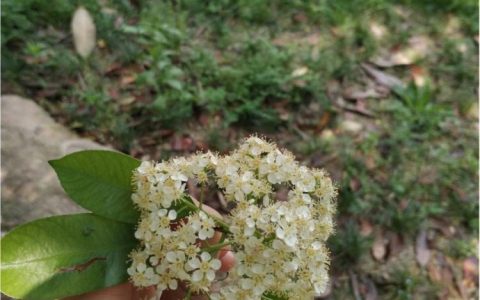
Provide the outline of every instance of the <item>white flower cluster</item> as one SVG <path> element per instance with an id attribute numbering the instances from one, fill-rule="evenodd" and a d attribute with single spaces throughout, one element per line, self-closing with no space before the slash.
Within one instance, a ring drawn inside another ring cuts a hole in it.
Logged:
<path id="1" fill-rule="evenodd" d="M 328 282 L 329 255 L 324 243 L 333 230 L 334 199 L 336 191 L 329 177 L 322 170 L 310 169 L 298 164 L 290 153 L 280 151 L 275 145 L 256 137 L 250 137 L 231 155 L 220 157 L 207 153 L 156 164 L 145 162 L 136 170 L 134 178 L 136 189 L 132 199 L 142 211 L 142 217 L 135 236 L 142 241 L 142 248 L 132 253 L 132 264 L 128 271 L 135 285 L 140 286 L 156 285 L 158 291 L 177 288 L 178 280 L 184 281 L 193 292 L 209 292 L 212 299 L 261 299 L 263 295 L 273 294 L 290 299 L 304 299 L 324 291 Z M 208 248 L 202 250 L 198 241 L 211 238 L 218 227 L 214 218 L 201 211 L 194 210 L 185 215 L 181 215 L 185 207 L 180 204 L 186 196 L 186 181 L 190 178 L 202 184 L 212 184 L 224 194 L 227 200 L 235 202 L 236 206 L 226 221 L 229 230 L 224 230 L 225 241 L 231 245 L 236 259 L 235 266 L 219 290 L 209 291 L 209 287 L 215 278 L 215 271 L 220 268 L 220 260 L 211 257 L 215 252 L 209 253 Z"/>
<path id="2" fill-rule="evenodd" d="M 159 295 L 166 289 L 176 289 L 179 281 L 189 281 L 193 292 L 207 292 L 212 282 L 215 278 L 215 271 L 221 267 L 220 261 L 201 249 L 199 241 L 203 241 L 213 237 L 215 224 L 213 219 L 202 211 L 196 211 L 182 217 L 181 213 L 187 208 L 176 205 L 185 195 L 187 178 L 195 178 L 200 181 L 207 178 L 206 172 L 214 167 L 216 163 L 216 157 L 208 153 L 195 156 L 189 159 L 176 159 L 172 161 L 159 163 L 143 162 L 134 173 L 134 181 L 136 190 L 131 198 L 141 211 L 141 218 L 134 236 L 142 242 L 142 248 L 135 251 L 131 254 L 132 264 L 127 271 L 135 285 L 144 287 L 155 285 Z"/>

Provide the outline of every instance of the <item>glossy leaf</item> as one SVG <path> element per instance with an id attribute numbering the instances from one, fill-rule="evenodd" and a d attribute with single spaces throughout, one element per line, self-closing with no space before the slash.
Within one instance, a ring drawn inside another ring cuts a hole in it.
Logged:
<path id="1" fill-rule="evenodd" d="M 138 242 L 134 239 L 134 229 L 132 225 L 111 220 L 91 214 L 79 214 L 73 215 L 57 216 L 38 220 L 19 226 L 1 239 L 1 292 L 15 298 L 40 300 L 45 299 L 54 299 L 79 294 L 115 285 L 126 281 L 128 277 L 126 272 L 128 255 Z"/>
<path id="2" fill-rule="evenodd" d="M 50 165 L 54 168 L 65 191 L 76 203 L 98 215 L 115 220 L 130 223 L 136 223 L 138 219 L 139 213 L 135 208 L 131 199 L 132 189 L 131 179 L 133 170 L 140 165 L 139 161 L 129 156 L 117 152 L 96 150 L 90 150 L 73 153 L 57 160 L 49 161 Z"/>

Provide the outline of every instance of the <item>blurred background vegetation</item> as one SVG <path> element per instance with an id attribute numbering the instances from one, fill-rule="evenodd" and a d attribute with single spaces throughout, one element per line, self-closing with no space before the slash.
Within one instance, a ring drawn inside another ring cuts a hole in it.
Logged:
<path id="1" fill-rule="evenodd" d="M 478 6 L 477 0 L 289 0 L 237 0 L 119 1 L 5 0 L 1 3 L 2 29 L 2 94 L 13 93 L 33 98 L 57 120 L 81 134 L 140 158 L 158 160 L 202 150 L 226 152 L 245 136 L 258 133 L 291 150 L 307 165 L 328 169 L 339 187 L 337 234 L 331 239 L 333 283 L 325 299 L 469 299 L 478 297 Z M 71 15 L 80 4 L 91 13 L 98 31 L 95 52 L 86 61 L 75 53 L 70 28 Z"/>

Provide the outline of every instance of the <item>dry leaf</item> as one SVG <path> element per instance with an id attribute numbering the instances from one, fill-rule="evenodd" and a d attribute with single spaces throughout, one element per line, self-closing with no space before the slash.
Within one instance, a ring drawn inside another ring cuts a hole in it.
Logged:
<path id="1" fill-rule="evenodd" d="M 332 118 L 332 114 L 328 112 L 326 112 L 322 114 L 316 126 L 315 131 L 318 132 L 322 131 L 330 122 Z"/>
<path id="2" fill-rule="evenodd" d="M 382 232 L 378 232 L 375 237 L 372 248 L 372 256 L 378 261 L 383 261 L 387 253 L 387 251 L 386 244 L 387 244 Z"/>
<path id="3" fill-rule="evenodd" d="M 127 97 L 122 98 L 118 101 L 120 105 L 125 106 L 127 106 L 133 103 L 134 101 L 135 103 L 136 98 L 131 96 L 127 96 Z"/>
<path id="4" fill-rule="evenodd" d="M 431 281 L 437 284 L 442 287 L 442 288 L 438 295 L 438 299 L 460 299 L 455 287 L 454 276 L 450 265 L 443 255 L 439 253 L 435 253 L 430 261 L 427 266 L 428 275 Z"/>
<path id="5" fill-rule="evenodd" d="M 463 285 L 468 288 L 475 287 L 476 283 L 478 283 L 479 268 L 478 264 L 479 262 L 477 257 L 469 257 L 463 261 Z"/>
<path id="6" fill-rule="evenodd" d="M 122 86 L 129 85 L 132 83 L 134 83 L 136 79 L 136 75 L 126 75 L 121 78 L 120 83 Z"/>
<path id="7" fill-rule="evenodd" d="M 344 120 L 340 123 L 339 128 L 346 132 L 356 133 L 362 130 L 363 129 L 363 125 L 361 123 L 351 120 Z"/>
<path id="8" fill-rule="evenodd" d="M 388 248 L 389 256 L 390 258 L 395 256 L 399 254 L 404 248 L 404 243 L 402 238 L 400 234 L 392 232 L 388 232 L 387 234 L 388 244 Z"/>
<path id="9" fill-rule="evenodd" d="M 431 281 L 434 282 L 441 282 L 442 280 L 442 269 L 439 265 L 436 259 L 434 259 L 431 263 L 427 265 L 428 274 Z"/>
<path id="10" fill-rule="evenodd" d="M 378 66 L 383 67 L 389 67 L 403 65 L 409 65 L 422 58 L 426 56 L 431 50 L 433 46 L 431 39 L 425 36 L 416 36 L 409 39 L 407 46 L 384 53 L 376 58 L 372 59 L 372 62 Z"/>
<path id="11" fill-rule="evenodd" d="M 360 234 L 365 237 L 365 236 L 369 236 L 373 231 L 373 227 L 370 221 L 369 221 L 365 219 L 360 219 Z"/>
<path id="12" fill-rule="evenodd" d="M 86 58 L 90 55 L 93 50 L 95 46 L 96 36 L 96 30 L 94 22 L 88 11 L 84 8 L 79 6 L 74 13 L 71 24 L 71 28 L 73 36 L 75 48 L 77 53 L 84 58 Z"/>
<path id="13" fill-rule="evenodd" d="M 418 263 L 421 267 L 425 267 L 427 264 L 430 258 L 431 254 L 430 250 L 428 249 L 427 240 L 427 231 L 423 229 L 422 229 L 418 235 L 416 241 L 415 249 L 416 251 L 416 259 Z"/>
<path id="14" fill-rule="evenodd" d="M 361 65 L 368 75 L 372 77 L 375 81 L 381 85 L 382 85 L 391 89 L 397 87 L 403 88 L 406 86 L 405 85 L 401 80 L 394 76 L 386 73 L 375 68 L 368 64 L 363 64 Z"/>
<path id="15" fill-rule="evenodd" d="M 388 30 L 384 25 L 376 23 L 377 22 L 372 21 L 369 25 L 370 32 L 372 33 L 373 37 L 379 40 L 386 36 Z"/>
<path id="16" fill-rule="evenodd" d="M 416 86 L 420 87 L 425 86 L 428 80 L 428 77 L 426 71 L 422 68 L 416 65 L 413 65 L 410 67 L 410 71 L 414 82 Z"/>
<path id="17" fill-rule="evenodd" d="M 308 73 L 309 69 L 308 68 L 304 66 L 305 67 L 301 67 L 294 70 L 291 75 L 294 77 L 299 77 L 304 75 Z"/>

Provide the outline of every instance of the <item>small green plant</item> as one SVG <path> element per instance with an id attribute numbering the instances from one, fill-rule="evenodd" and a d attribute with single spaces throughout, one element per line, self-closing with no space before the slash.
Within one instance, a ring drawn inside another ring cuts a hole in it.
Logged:
<path id="1" fill-rule="evenodd" d="M 360 234 L 357 224 L 352 221 L 348 221 L 339 229 L 338 233 L 329 240 L 329 244 L 334 254 L 334 265 L 340 270 L 343 268 L 350 268 L 361 261 L 363 256 L 368 252 L 371 246 L 372 240 L 370 237 L 365 237 Z"/>

